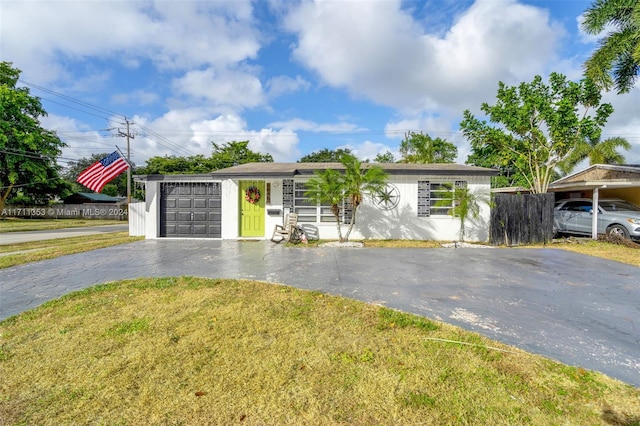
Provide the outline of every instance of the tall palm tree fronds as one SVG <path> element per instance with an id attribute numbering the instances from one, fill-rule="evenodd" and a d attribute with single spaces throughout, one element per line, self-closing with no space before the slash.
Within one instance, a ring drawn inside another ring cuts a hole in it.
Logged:
<path id="1" fill-rule="evenodd" d="M 387 174 L 381 167 L 369 164 L 363 169 L 362 164 L 354 155 L 346 155 L 342 157 L 342 162 L 345 167 L 345 171 L 343 179 L 344 191 L 345 196 L 349 201 L 353 210 L 350 224 L 345 237 L 345 241 L 347 241 L 355 223 L 357 210 L 365 195 L 374 195 L 380 193 L 385 187 L 387 178 Z"/>
<path id="2" fill-rule="evenodd" d="M 585 75 L 607 90 L 614 86 L 619 93 L 626 93 L 633 87 L 640 71 L 640 0 L 596 0 L 585 12 L 582 28 L 586 33 L 597 35 L 611 27 L 611 31 L 599 42 L 599 47 L 585 63 Z"/>
<path id="3" fill-rule="evenodd" d="M 340 243 L 347 241 L 355 223 L 357 209 L 366 195 L 374 195 L 380 193 L 386 184 L 387 174 L 381 167 L 369 164 L 363 168 L 361 161 L 351 154 L 344 154 L 340 159 L 345 168 L 344 173 L 331 169 L 316 172 L 314 177 L 306 182 L 307 191 L 303 194 L 312 204 L 329 204 L 335 219 Z M 344 237 L 342 236 L 340 207 L 345 200 L 352 206 L 352 214 L 348 229 Z"/>
<path id="4" fill-rule="evenodd" d="M 590 165 L 599 164 L 624 164 L 625 158 L 622 154 L 618 152 L 619 147 L 625 150 L 629 150 L 633 147 L 626 139 L 619 137 L 614 137 L 603 141 L 597 140 L 589 142 L 585 142 L 577 145 L 575 149 L 565 161 L 560 166 L 561 171 L 566 174 L 570 174 L 577 164 L 588 158 Z"/>
<path id="5" fill-rule="evenodd" d="M 458 217 L 460 221 L 459 240 L 464 242 L 464 238 L 466 229 L 465 224 L 469 218 L 477 219 L 480 215 L 480 203 L 488 203 L 488 200 L 483 196 L 472 191 L 466 186 L 449 185 L 449 194 L 435 205 L 445 207 L 454 206 L 449 210 L 449 214 L 454 217 Z"/>
<path id="6" fill-rule="evenodd" d="M 342 174 L 335 170 L 329 169 L 319 172 L 315 172 L 315 176 L 306 182 L 307 191 L 303 195 L 314 204 L 321 204 L 326 203 L 330 204 L 331 211 L 335 217 L 338 234 L 340 243 L 344 241 L 341 230 L 340 207 L 344 198 L 344 191 L 343 178 Z"/>

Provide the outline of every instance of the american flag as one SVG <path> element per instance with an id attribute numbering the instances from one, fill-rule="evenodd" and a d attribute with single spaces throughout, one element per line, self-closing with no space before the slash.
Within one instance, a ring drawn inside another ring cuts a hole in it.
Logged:
<path id="1" fill-rule="evenodd" d="M 128 169 L 128 164 L 117 151 L 115 151 L 106 157 L 95 163 L 81 173 L 77 178 L 77 182 L 94 191 L 99 193 L 105 185 L 120 174 Z"/>

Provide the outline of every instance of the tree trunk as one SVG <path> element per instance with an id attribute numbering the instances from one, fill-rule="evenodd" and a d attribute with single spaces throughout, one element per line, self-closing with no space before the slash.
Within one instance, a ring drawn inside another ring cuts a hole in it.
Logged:
<path id="1" fill-rule="evenodd" d="M 9 185 L 6 190 L 0 197 L 0 214 L 4 209 L 5 203 L 10 194 L 12 189 L 14 186 L 13 184 L 9 184 Z"/>
<path id="2" fill-rule="evenodd" d="M 338 206 L 334 204 L 331 208 L 332 212 L 334 215 L 336 219 L 336 224 L 338 233 L 339 241 L 339 242 L 343 242 L 344 241 L 341 230 L 340 212 Z"/>
<path id="3" fill-rule="evenodd" d="M 357 207 L 354 203 L 353 210 L 353 212 L 350 225 L 345 236 L 345 242 L 348 242 L 350 234 L 353 228 L 355 222 L 357 209 Z"/>

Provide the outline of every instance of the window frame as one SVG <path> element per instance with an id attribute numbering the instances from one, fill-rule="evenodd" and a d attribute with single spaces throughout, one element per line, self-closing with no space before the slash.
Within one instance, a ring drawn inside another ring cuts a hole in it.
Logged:
<path id="1" fill-rule="evenodd" d="M 304 192 L 308 191 L 307 185 L 307 181 L 294 181 L 293 188 L 292 212 L 298 213 L 298 223 L 304 223 L 320 225 L 325 224 L 336 224 L 336 216 L 332 213 L 330 204 L 318 203 L 314 205 L 308 201 L 309 199 L 304 196 Z M 342 224 L 350 224 L 351 212 L 348 200 L 344 199 L 339 206 L 340 210 L 340 218 Z M 312 214 L 311 210 L 316 210 Z"/>
<path id="2" fill-rule="evenodd" d="M 449 212 L 460 203 L 453 197 L 454 188 L 466 188 L 468 185 L 467 181 L 459 179 L 449 180 L 439 180 L 419 180 L 417 187 L 417 217 L 440 217 L 451 216 Z M 450 205 L 437 205 L 444 200 L 451 200 Z"/>

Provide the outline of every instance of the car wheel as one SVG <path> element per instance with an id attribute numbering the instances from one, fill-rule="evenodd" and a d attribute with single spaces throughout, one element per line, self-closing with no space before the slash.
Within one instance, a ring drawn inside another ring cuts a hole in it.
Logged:
<path id="1" fill-rule="evenodd" d="M 607 235 L 610 237 L 620 237 L 625 239 L 629 239 L 629 234 L 625 227 L 624 226 L 615 224 L 616 225 L 611 225 L 607 230 Z"/>

